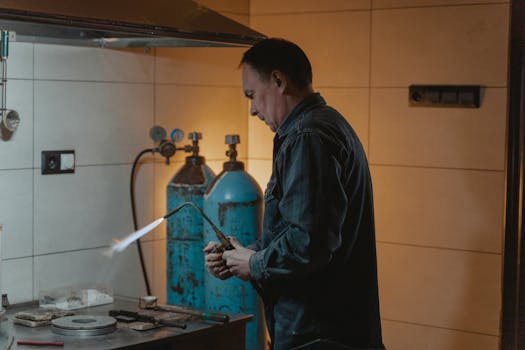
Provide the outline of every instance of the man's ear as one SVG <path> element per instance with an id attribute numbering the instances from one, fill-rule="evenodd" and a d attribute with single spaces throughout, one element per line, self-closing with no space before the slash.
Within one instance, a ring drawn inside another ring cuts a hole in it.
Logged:
<path id="1" fill-rule="evenodd" d="M 277 71 L 273 71 L 271 75 L 272 79 L 272 80 L 276 85 L 280 89 L 286 85 L 286 79 L 281 72 Z"/>

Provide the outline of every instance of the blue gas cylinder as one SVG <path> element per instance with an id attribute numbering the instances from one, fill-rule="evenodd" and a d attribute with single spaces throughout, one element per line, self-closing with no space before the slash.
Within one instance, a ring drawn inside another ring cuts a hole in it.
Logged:
<path id="1" fill-rule="evenodd" d="M 204 196 L 204 212 L 218 227 L 227 236 L 234 236 L 242 245 L 246 246 L 252 243 L 260 236 L 262 223 L 262 192 L 254 178 L 244 171 L 244 163 L 236 161 L 236 153 L 235 146 L 239 141 L 239 137 L 235 135 L 228 135 L 226 139 L 231 148 L 227 153 L 230 157 L 230 161 L 224 163 L 223 170 L 213 181 Z M 247 326 L 246 349 L 260 350 L 264 349 L 264 330 L 262 314 L 262 304 L 251 284 L 234 277 L 225 280 L 221 280 L 206 272 L 205 277 L 205 285 L 206 305 L 208 310 L 231 313 L 253 314 L 254 318 Z M 204 231 L 204 242 L 217 241 L 216 234 L 210 226 L 205 224 Z"/>
<path id="2" fill-rule="evenodd" d="M 206 307 L 205 299 L 204 280 L 205 268 L 203 264 L 204 254 L 202 250 L 204 245 L 203 218 L 193 207 L 185 207 L 176 214 L 168 218 L 167 227 L 167 303 L 181 305 L 202 309 Z M 203 203 L 203 195 L 214 177 L 214 173 L 205 163 L 204 157 L 198 155 L 198 141 L 201 137 L 200 133 L 190 133 L 189 138 L 193 143 L 192 147 L 185 147 L 193 152 L 192 156 L 186 157 L 186 162 L 170 181 L 167 187 L 167 208 L 168 212 L 185 202 L 193 202 L 202 209 Z"/>

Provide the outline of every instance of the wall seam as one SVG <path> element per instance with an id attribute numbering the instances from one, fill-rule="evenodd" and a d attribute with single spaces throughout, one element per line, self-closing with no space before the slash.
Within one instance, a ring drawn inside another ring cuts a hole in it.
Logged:
<path id="1" fill-rule="evenodd" d="M 34 299 L 36 294 L 36 275 L 35 270 L 36 266 L 35 255 L 35 242 L 36 224 L 35 220 L 36 210 L 36 178 L 38 170 L 35 165 L 36 157 L 36 152 L 35 148 L 36 142 L 36 121 L 35 114 L 36 110 L 35 106 L 36 100 L 36 75 L 35 71 L 36 65 L 36 58 L 35 56 L 36 46 L 34 43 L 32 46 L 32 91 L 33 89 L 32 98 L 32 126 L 33 124 L 32 133 L 32 166 L 33 170 L 32 183 L 32 236 L 32 248 L 31 253 L 32 262 L 31 281 L 32 289 L 31 298 Z"/>

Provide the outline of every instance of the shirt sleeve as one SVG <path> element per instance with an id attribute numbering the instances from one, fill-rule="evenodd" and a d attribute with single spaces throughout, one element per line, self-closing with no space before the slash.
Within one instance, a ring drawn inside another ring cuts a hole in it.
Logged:
<path id="1" fill-rule="evenodd" d="M 285 147 L 279 155 L 280 159 L 276 163 L 279 167 L 280 181 L 282 185 L 282 194 L 278 207 L 284 225 L 279 225 L 280 232 L 273 232 L 274 238 L 266 248 L 258 251 L 250 258 L 250 267 L 253 280 L 261 282 L 278 279 L 291 279 L 304 276 L 321 268 L 330 262 L 333 252 L 340 246 L 342 230 L 347 211 L 347 198 L 342 177 L 342 166 L 327 141 L 314 133 L 306 132 L 298 135 L 296 139 Z M 267 227 L 265 229 L 271 231 L 275 228 Z"/>

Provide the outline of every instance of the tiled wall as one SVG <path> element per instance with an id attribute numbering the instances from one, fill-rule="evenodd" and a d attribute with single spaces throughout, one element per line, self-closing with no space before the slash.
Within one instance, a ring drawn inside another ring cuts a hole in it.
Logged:
<path id="1" fill-rule="evenodd" d="M 240 73 L 238 66 L 242 50 L 237 48 L 198 48 L 114 50 L 11 42 L 8 62 L 7 107 L 17 110 L 21 117 L 21 124 L 11 140 L 0 140 L 0 222 L 3 226 L 0 291 L 8 294 L 11 303 L 38 299 L 39 291 L 65 286 L 101 283 L 113 287 L 118 295 L 136 297 L 145 293 L 136 247 L 132 246 L 122 254 L 110 259 L 102 254 L 114 238 L 132 232 L 129 186 L 131 166 L 136 155 L 143 149 L 153 147 L 148 130 L 154 125 L 161 125 L 169 131 L 176 127 L 187 132 L 202 131 L 201 153 L 217 173 L 226 159 L 224 137 L 228 133 L 240 134 L 242 143 L 238 146 L 240 160 L 247 160 L 247 105 L 240 88 Z M 169 180 L 183 163 L 186 154 L 179 152 L 173 157 L 169 166 L 159 157 L 145 156 L 136 173 L 136 194 L 139 227 L 165 214 L 165 189 Z M 161 227 L 144 238 L 143 246 L 153 293 L 166 300 L 166 242 L 165 227 Z M 76 169 L 74 174 L 54 175 L 40 175 L 40 151 L 73 149 L 76 153 Z M 226 14 L 248 23 L 248 8 L 246 0 L 223 4 Z M 186 138 L 180 145 L 191 143 Z"/>
<path id="2" fill-rule="evenodd" d="M 18 111 L 21 118 L 20 127 L 11 139 L 1 141 L 0 154 L 1 202 L 0 223 L 4 225 L 2 240 L 2 269 L 1 290 L 8 295 L 11 303 L 37 299 L 41 290 L 86 283 L 111 285 L 116 293 L 129 296 L 143 293 L 142 283 L 137 283 L 137 277 L 129 278 L 127 271 L 139 270 L 137 256 L 132 250 L 112 259 L 103 257 L 101 253 L 114 237 L 129 232 L 132 226 L 128 199 L 129 165 L 138 149 L 150 146 L 147 132 L 153 122 L 153 104 L 154 56 L 138 50 L 105 50 L 19 43 L 12 43 L 8 63 L 7 106 Z M 76 170 L 74 174 L 46 176 L 40 174 L 40 155 L 42 150 L 58 150 L 73 149 L 76 153 Z M 153 166 L 145 165 L 139 177 L 140 217 L 142 221 L 153 216 L 151 191 L 143 190 L 144 184 L 153 182 Z"/>
<path id="3" fill-rule="evenodd" d="M 314 71 L 314 86 L 328 101 L 345 115 L 358 133 L 367 151 L 374 183 L 382 320 L 385 345 L 390 349 L 433 349 L 437 350 L 498 349 L 500 326 L 506 114 L 507 48 L 509 17 L 509 1 L 446 0 L 363 0 L 359 1 L 327 0 L 295 1 L 251 0 L 251 26 L 270 36 L 289 38 L 303 47 L 311 59 Z M 407 87 L 411 84 L 477 84 L 485 86 L 481 109 L 432 108 L 409 108 Z M 263 184 L 267 182 L 271 167 L 272 133 L 255 118 L 249 118 L 249 171 Z"/>

